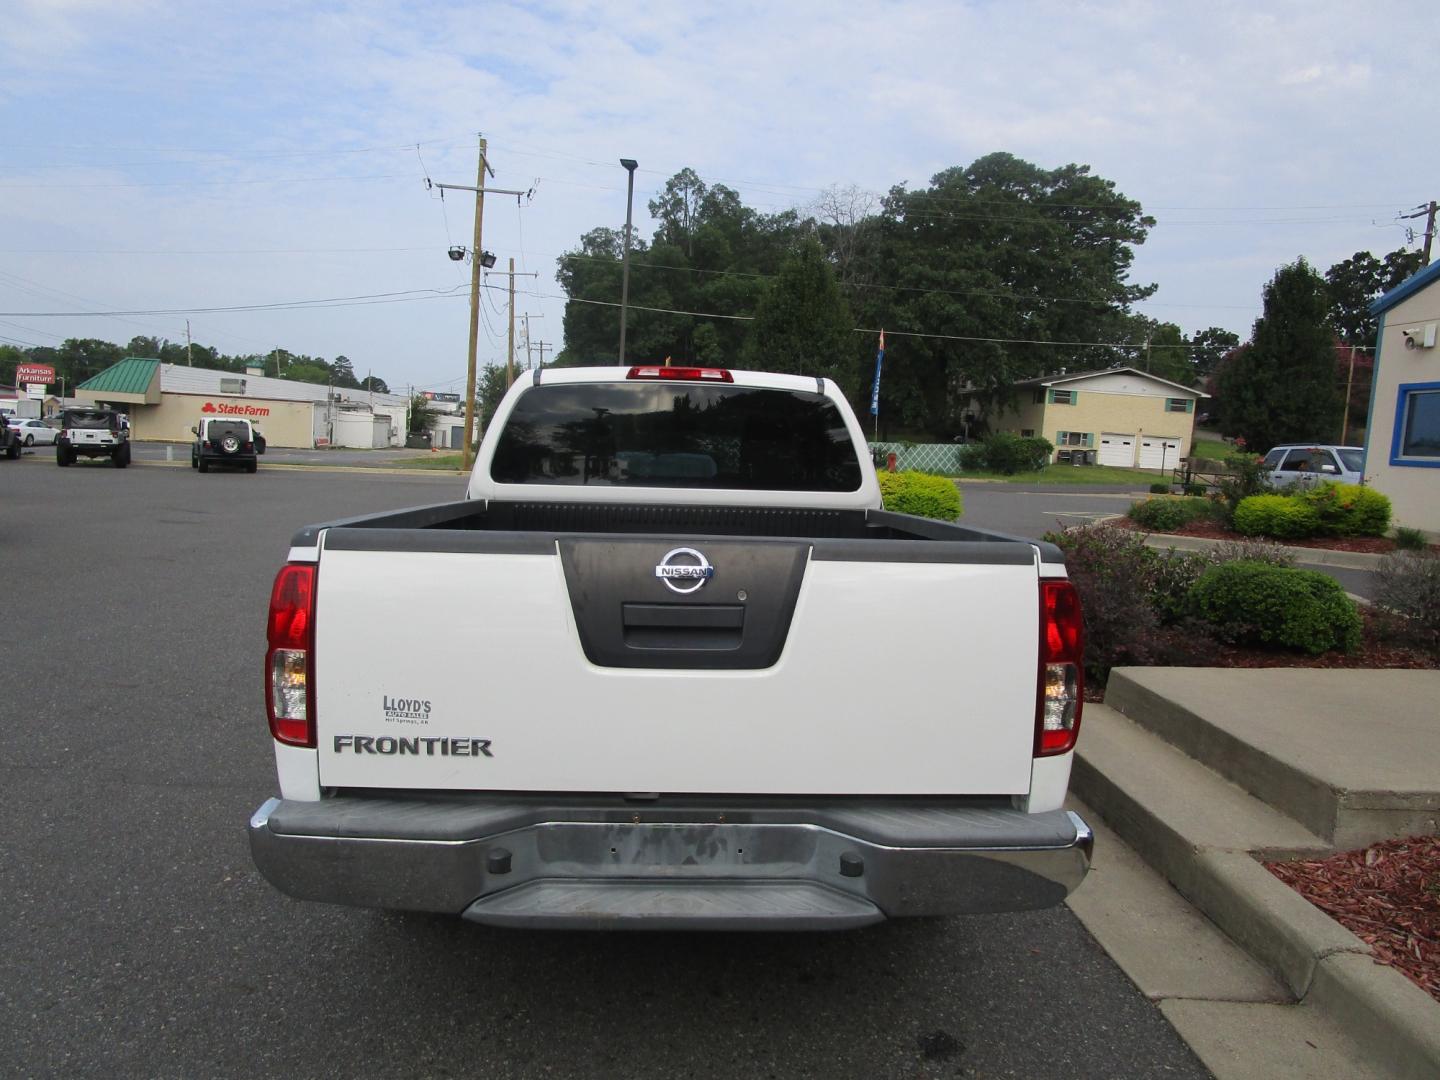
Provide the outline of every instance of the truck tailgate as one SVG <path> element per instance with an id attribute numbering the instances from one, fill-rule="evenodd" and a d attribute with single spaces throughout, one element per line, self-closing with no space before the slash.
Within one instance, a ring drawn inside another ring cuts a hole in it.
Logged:
<path id="1" fill-rule="evenodd" d="M 972 560 L 933 544 L 916 558 L 900 561 L 818 541 L 606 537 L 501 545 L 495 550 L 380 550 L 382 535 L 349 545 L 329 534 L 317 579 L 315 679 L 320 782 L 338 788 L 770 794 L 1017 794 L 1029 790 L 1034 732 L 1039 607 L 1035 551 L 1026 544 L 979 545 Z M 714 576 L 666 581 L 662 565 L 693 565 L 697 547 Z"/>

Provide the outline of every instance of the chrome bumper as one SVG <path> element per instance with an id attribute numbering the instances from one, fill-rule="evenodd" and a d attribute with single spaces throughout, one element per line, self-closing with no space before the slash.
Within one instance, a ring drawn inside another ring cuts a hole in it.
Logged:
<path id="1" fill-rule="evenodd" d="M 719 929 L 841 929 L 896 917 L 1028 910 L 1056 905 L 1080 884 L 1089 869 L 1094 834 L 1080 817 L 1065 810 L 1032 815 L 1004 807 L 971 807 L 911 800 L 834 800 L 810 809 L 787 803 L 687 801 L 637 803 L 516 800 L 338 797 L 315 802 L 266 801 L 248 823 L 252 858 L 275 887 L 296 898 L 362 906 L 452 913 L 492 925 L 568 928 Z"/>

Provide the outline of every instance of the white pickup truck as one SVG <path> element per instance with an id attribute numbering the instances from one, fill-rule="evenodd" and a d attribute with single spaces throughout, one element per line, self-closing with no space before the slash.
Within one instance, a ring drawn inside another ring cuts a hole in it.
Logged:
<path id="1" fill-rule="evenodd" d="M 307 527 L 296 535 L 270 599 L 265 691 L 280 787 L 248 823 L 253 860 L 275 887 L 304 900 L 451 913 L 489 925 L 571 928 L 844 928 L 900 916 L 1021 910 L 1058 904 L 1087 874 L 1093 833 L 1063 806 L 1083 701 L 1081 611 L 1056 547 L 885 511 L 860 425 L 830 380 L 719 369 L 639 366 L 527 372 L 508 392 L 482 442 L 464 500 Z M 421 625 L 393 614 L 413 611 L 416 595 L 442 600 Z"/>

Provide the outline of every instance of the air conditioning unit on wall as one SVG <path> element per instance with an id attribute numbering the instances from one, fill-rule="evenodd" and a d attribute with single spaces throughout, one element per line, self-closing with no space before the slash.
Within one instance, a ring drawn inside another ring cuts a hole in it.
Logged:
<path id="1" fill-rule="evenodd" d="M 1410 350 L 1435 348 L 1437 340 L 1437 322 L 1431 322 L 1424 324 L 1405 328 L 1401 331 L 1404 338 L 1406 348 Z"/>

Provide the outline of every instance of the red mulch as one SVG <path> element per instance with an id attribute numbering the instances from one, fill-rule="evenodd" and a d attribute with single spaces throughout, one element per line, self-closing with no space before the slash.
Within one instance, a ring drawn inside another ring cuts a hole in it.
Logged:
<path id="1" fill-rule="evenodd" d="M 1360 611 L 1362 622 L 1362 642 L 1354 653 L 1328 652 L 1313 656 L 1302 652 L 1265 649 L 1216 643 L 1210 653 L 1211 663 L 1196 666 L 1245 668 L 1294 667 L 1321 668 L 1382 668 L 1433 669 L 1440 665 L 1440 656 L 1419 649 L 1406 647 L 1387 639 L 1383 631 L 1382 617 L 1371 608 L 1361 606 Z"/>
<path id="2" fill-rule="evenodd" d="M 1287 546 L 1314 548 L 1375 554 L 1386 554 L 1396 550 L 1396 544 L 1392 539 L 1380 537 L 1316 537 L 1303 539 L 1287 539 L 1278 542 Z M 1197 519 L 1173 530 L 1162 533 L 1140 527 L 1129 518 L 1119 518 L 1108 523 L 1119 527 L 1157 535 L 1181 535 L 1217 540 L 1241 541 L 1255 539 L 1238 533 L 1211 519 L 1205 518 Z"/>
<path id="3" fill-rule="evenodd" d="M 1317 861 L 1277 862 L 1265 864 L 1272 873 L 1371 946 L 1377 961 L 1396 968 L 1440 1001 L 1440 836 L 1390 841 Z"/>

